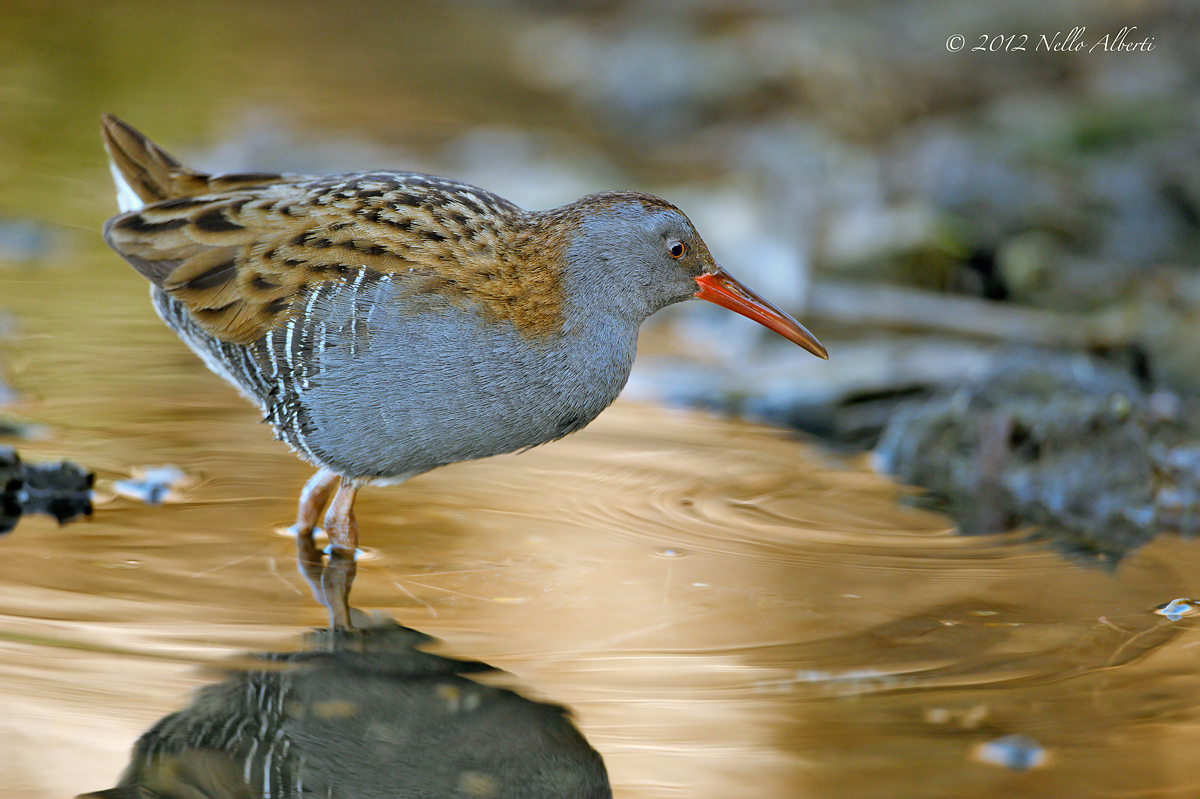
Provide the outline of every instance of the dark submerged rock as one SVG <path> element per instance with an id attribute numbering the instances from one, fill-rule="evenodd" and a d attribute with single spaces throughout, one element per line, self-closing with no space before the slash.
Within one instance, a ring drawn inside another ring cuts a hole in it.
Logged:
<path id="1" fill-rule="evenodd" d="M 879 468 L 907 483 L 927 489 L 934 506 L 952 515 L 966 534 L 992 533 L 1029 525 L 1073 552 L 1094 554 L 1114 560 L 1165 531 L 1189 536 L 1200 532 L 1200 425 L 1196 421 L 1200 402 L 1163 391 L 1146 390 L 1132 375 L 1094 359 L 1027 352 L 1003 361 L 989 376 L 927 400 L 906 405 L 892 417 L 875 452 Z"/>

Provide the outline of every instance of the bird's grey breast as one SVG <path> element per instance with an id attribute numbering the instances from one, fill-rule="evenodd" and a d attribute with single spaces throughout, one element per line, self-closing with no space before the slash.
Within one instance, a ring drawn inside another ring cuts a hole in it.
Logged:
<path id="1" fill-rule="evenodd" d="M 583 427 L 613 401 L 626 381 L 634 357 L 637 331 L 624 323 L 600 319 L 551 335 L 533 336 L 509 323 L 486 318 L 469 305 L 435 292 L 423 292 L 419 275 L 360 273 L 313 288 L 274 345 L 293 349 L 284 360 L 293 365 L 294 423 L 303 448 L 312 459 L 345 475 L 398 480 L 445 464 L 519 450 L 553 440 Z"/>

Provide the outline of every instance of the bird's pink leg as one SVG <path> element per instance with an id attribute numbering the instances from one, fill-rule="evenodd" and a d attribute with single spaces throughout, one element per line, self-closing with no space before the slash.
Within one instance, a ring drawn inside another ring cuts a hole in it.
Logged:
<path id="1" fill-rule="evenodd" d="M 298 535 L 303 534 L 310 538 L 337 482 L 341 477 L 327 468 L 320 468 L 306 483 L 300 496 L 296 522 L 291 530 Z"/>
<path id="2" fill-rule="evenodd" d="M 358 528 L 353 509 L 353 505 L 360 486 L 356 481 L 345 479 L 341 483 L 328 509 L 325 521 L 325 531 L 329 540 L 328 562 L 322 576 L 322 585 L 330 615 L 331 625 L 334 629 L 351 627 L 349 609 L 349 593 L 356 571 L 355 557 L 357 548 Z"/>
<path id="3" fill-rule="evenodd" d="M 348 600 L 349 582 L 345 577 L 346 563 L 334 565 L 336 547 L 332 547 L 328 566 L 321 551 L 317 549 L 312 536 L 318 521 L 340 479 L 339 475 L 323 467 L 308 480 L 301 494 L 295 523 L 290 529 L 296 537 L 298 570 L 309 584 L 315 599 L 330 610 L 331 621 L 334 626 L 346 626 L 340 622 L 348 620 Z M 338 586 L 344 586 L 341 598 L 337 600 Z M 353 571 L 353 558 L 350 557 L 350 570 Z M 334 513 L 330 506 L 330 519 Z M 334 588 L 332 598 L 329 589 Z"/>
<path id="4" fill-rule="evenodd" d="M 335 486 L 340 478 L 338 474 L 323 468 L 313 475 L 305 485 L 300 497 L 296 521 L 290 530 L 295 535 L 297 550 L 297 567 L 310 585 L 316 599 L 323 604 L 327 604 L 321 589 L 321 574 L 324 568 L 322 555 L 316 548 L 313 538 L 313 532 Z"/>

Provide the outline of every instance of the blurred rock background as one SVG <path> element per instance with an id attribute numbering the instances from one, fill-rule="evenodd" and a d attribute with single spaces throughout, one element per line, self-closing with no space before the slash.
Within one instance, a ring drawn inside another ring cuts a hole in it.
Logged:
<path id="1" fill-rule="evenodd" d="M 903 441 L 906 458 L 886 444 L 878 460 L 904 480 L 932 487 L 945 509 L 972 508 L 963 528 L 981 532 L 1026 524 L 1070 530 L 1071 548 L 1113 557 L 1161 530 L 1191 531 L 1200 512 L 1197 459 L 1171 453 L 1195 440 L 1193 401 L 1200 383 L 1200 11 L 1191 0 L 815 2 L 684 0 L 544 2 L 320 2 L 46 3 L 8 2 L 0 54 L 0 269 L 68 269 L 76 279 L 126 279 L 99 243 L 98 228 L 114 208 L 95 129 L 100 111 L 117 112 L 188 161 L 207 169 L 319 172 L 375 167 L 429 170 L 477 183 L 528 207 L 548 207 L 603 188 L 632 188 L 660 194 L 685 209 L 728 269 L 806 323 L 831 350 L 823 364 L 740 318 L 691 303 L 651 319 L 628 397 L 697 405 L 785 423 L 853 449 Z M 1141 500 L 1109 494 L 1103 510 L 1089 511 L 1078 487 L 1054 486 L 1059 474 L 1106 474 L 1130 447 L 1146 456 L 1133 478 Z M 1056 420 L 1093 418 L 1095 407 L 1127 410 L 1066 434 Z M 1028 508 L 1030 457 L 1046 483 L 1036 513 Z M 948 424 L 984 432 L 947 441 L 927 434 Z M 1169 484 L 1170 512 L 1146 511 L 1148 497 Z M 1141 508 L 1122 517 L 1119 534 L 1104 533 L 1115 508 Z M 1047 376 L 1040 380 L 1002 380 L 1014 370 Z M 1066 39 L 1084 46 L 1073 52 L 1046 46 Z"/>

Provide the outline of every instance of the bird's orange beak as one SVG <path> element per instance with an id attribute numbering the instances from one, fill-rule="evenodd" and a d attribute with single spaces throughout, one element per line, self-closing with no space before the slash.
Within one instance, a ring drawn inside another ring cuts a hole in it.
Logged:
<path id="1" fill-rule="evenodd" d="M 721 306 L 755 321 L 802 347 L 822 359 L 828 359 L 827 351 L 812 334 L 793 318 L 751 291 L 718 266 L 711 272 L 694 278 L 699 287 L 694 296 Z"/>

